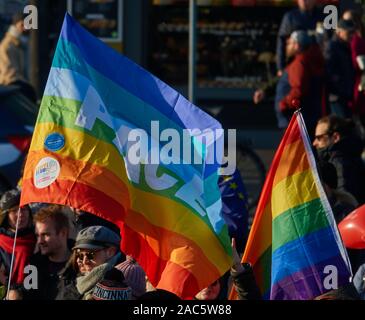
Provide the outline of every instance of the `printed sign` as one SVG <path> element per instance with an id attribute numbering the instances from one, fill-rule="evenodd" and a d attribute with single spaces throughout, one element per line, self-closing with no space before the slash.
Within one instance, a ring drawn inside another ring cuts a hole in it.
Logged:
<path id="1" fill-rule="evenodd" d="M 39 161 L 35 169 L 34 176 L 34 183 L 36 187 L 36 188 L 41 189 L 47 187 L 53 183 L 56 180 L 60 173 L 60 166 L 59 162 L 55 159 L 51 157 L 45 157 Z"/>
<path id="2" fill-rule="evenodd" d="M 54 152 L 59 150 L 63 148 L 65 143 L 65 139 L 63 135 L 59 133 L 55 132 L 48 135 L 46 139 L 44 144 L 45 148 L 49 150 Z"/>

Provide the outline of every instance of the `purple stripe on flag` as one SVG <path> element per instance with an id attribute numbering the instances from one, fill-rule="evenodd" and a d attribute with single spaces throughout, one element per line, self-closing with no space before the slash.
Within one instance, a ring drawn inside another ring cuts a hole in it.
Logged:
<path id="1" fill-rule="evenodd" d="M 336 256 L 309 267 L 286 277 L 272 286 L 270 300 L 310 300 L 330 290 L 324 288 L 324 280 L 328 275 L 335 276 L 334 273 L 324 273 L 325 266 L 336 266 L 338 278 L 338 288 L 349 283 L 350 274 L 341 256 Z M 330 281 L 331 285 L 334 282 Z"/>

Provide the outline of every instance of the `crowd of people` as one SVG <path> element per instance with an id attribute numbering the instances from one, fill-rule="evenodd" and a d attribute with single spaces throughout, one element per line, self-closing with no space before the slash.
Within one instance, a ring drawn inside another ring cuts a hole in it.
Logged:
<path id="1" fill-rule="evenodd" d="M 364 149 L 365 101 L 365 31 L 359 13 L 351 10 L 344 12 L 333 34 L 317 27 L 324 19 L 322 11 L 317 8 L 315 0 L 298 0 L 298 8 L 287 13 L 283 18 L 278 37 L 277 56 L 278 77 L 275 86 L 276 93 L 275 106 L 279 128 L 285 128 L 293 112 L 300 107 L 317 155 L 319 173 L 336 221 L 340 223 L 349 213 L 365 203 L 365 168 L 362 154 Z M 179 300 L 174 294 L 153 288 L 141 266 L 131 257 L 124 254 L 120 249 L 122 241 L 119 228 L 112 223 L 96 216 L 70 207 L 48 204 L 27 205 L 19 209 L 21 187 L 4 192 L 0 200 L 0 299 L 19 300 L 129 300 L 133 299 L 148 300 Z M 204 300 L 226 299 L 230 282 L 234 283 L 239 300 L 258 300 L 262 298 L 254 278 L 252 267 L 247 263 L 242 263 L 232 241 L 234 261 L 230 272 L 201 291 L 191 299 Z M 21 16 L 15 16 L 8 33 L 0 45 L 0 84 L 21 86 L 24 93 L 33 99 L 31 90 L 22 75 L 23 63 L 19 49 L 24 28 Z M 363 250 L 348 250 L 355 277 L 348 288 L 339 288 L 317 299 L 365 299 L 365 255 Z M 36 283 L 26 282 L 24 270 L 27 265 L 35 266 L 38 277 Z M 269 88 L 261 88 L 255 94 L 255 102 L 261 101 Z M 13 245 L 16 236 L 15 256 L 13 254 Z"/>
<path id="2" fill-rule="evenodd" d="M 120 249 L 121 239 L 119 230 L 117 226 L 94 215 L 65 206 L 47 204 L 19 207 L 21 190 L 17 188 L 5 192 L 0 199 L 0 284 L 2 295 L 1 299 L 5 298 L 11 300 L 171 300 L 179 300 L 177 296 L 170 292 L 153 288 L 141 266 L 131 257 L 124 254 Z M 254 280 L 252 270 L 249 265 L 242 264 L 235 249 L 235 262 L 231 270 L 231 276 L 240 289 L 239 296 L 243 299 L 260 299 L 260 294 Z M 220 278 L 191 299 L 204 300 L 215 300 L 222 297 L 223 292 L 227 293 L 227 276 Z M 36 279 L 26 280 L 27 274 L 24 270 L 27 265 L 35 266 L 37 275 Z M 9 291 L 7 291 L 12 260 L 14 237 L 16 236 L 16 244 Z"/>

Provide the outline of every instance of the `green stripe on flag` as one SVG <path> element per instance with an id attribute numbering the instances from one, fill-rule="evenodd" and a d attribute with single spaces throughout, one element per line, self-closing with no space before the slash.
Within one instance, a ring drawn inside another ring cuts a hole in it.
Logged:
<path id="1" fill-rule="evenodd" d="M 272 249 L 273 251 L 289 242 L 313 232 L 319 230 L 328 226 L 329 224 L 325 211 L 320 198 L 311 201 L 290 209 L 278 216 L 273 220 L 272 245 Z"/>

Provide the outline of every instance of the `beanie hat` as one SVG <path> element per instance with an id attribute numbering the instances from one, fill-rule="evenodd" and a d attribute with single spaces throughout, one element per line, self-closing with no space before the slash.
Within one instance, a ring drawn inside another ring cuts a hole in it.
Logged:
<path id="1" fill-rule="evenodd" d="M 20 201 L 20 197 L 21 193 L 19 189 L 12 189 L 7 191 L 1 196 L 0 201 L 0 225 L 1 225 L 8 211 L 12 208 L 19 205 Z"/>
<path id="2" fill-rule="evenodd" d="M 131 287 L 133 296 L 137 298 L 143 295 L 146 291 L 146 286 L 145 273 L 141 266 L 130 256 L 127 256 L 125 261 L 116 266 L 118 270 L 122 271 L 125 278 L 127 284 Z"/>
<path id="3" fill-rule="evenodd" d="M 113 268 L 106 273 L 101 281 L 97 283 L 93 291 L 92 296 L 93 300 L 131 300 L 132 295 L 132 291 L 130 287 L 125 283 L 123 273 L 115 268 Z"/>

